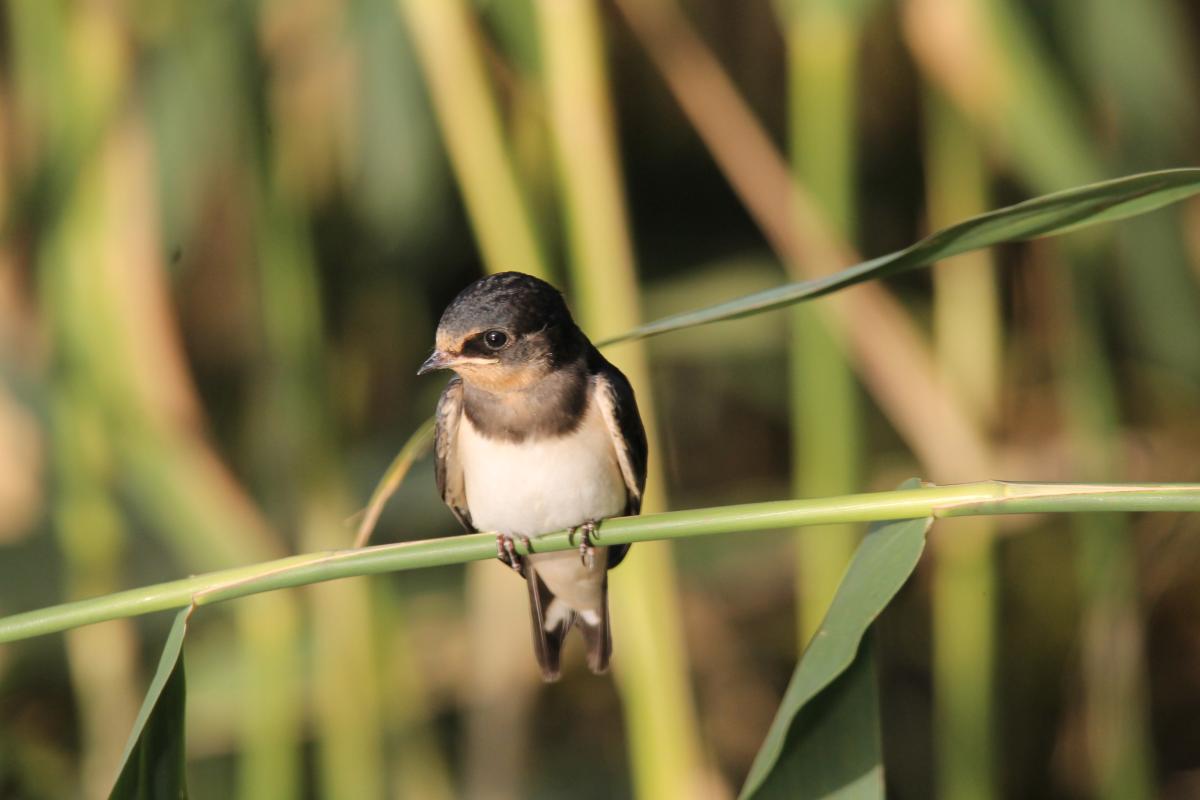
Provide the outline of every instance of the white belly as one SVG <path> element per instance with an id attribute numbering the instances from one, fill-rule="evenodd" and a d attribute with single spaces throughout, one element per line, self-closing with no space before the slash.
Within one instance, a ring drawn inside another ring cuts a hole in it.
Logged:
<path id="1" fill-rule="evenodd" d="M 623 513 L 626 503 L 626 491 L 610 434 L 600 414 L 590 405 L 584 421 L 575 432 L 567 436 L 515 443 L 484 438 L 472 425 L 468 417 L 463 416 L 457 438 L 460 458 L 463 469 L 467 503 L 474 527 L 481 531 L 493 531 L 532 537 Z"/>

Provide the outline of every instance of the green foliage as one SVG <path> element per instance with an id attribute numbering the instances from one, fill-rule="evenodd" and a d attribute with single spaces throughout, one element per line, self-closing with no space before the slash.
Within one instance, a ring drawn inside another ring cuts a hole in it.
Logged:
<path id="1" fill-rule="evenodd" d="M 750 315 L 814 299 L 868 280 L 884 278 L 926 266 L 955 255 L 998 244 L 1055 235 L 1152 211 L 1200 192 L 1200 169 L 1184 168 L 1135 175 L 1058 192 L 967 219 L 935 233 L 905 249 L 857 264 L 822 278 L 798 282 L 652 322 L 609 340 L 605 344 L 657 335 L 686 328 Z"/>
<path id="2" fill-rule="evenodd" d="M 872 642 L 869 638 L 862 643 L 856 656 L 841 674 L 800 710 L 786 729 L 786 735 L 779 756 L 756 790 L 743 789 L 743 796 L 772 800 L 796 800 L 812 798 L 839 798 L 843 800 L 882 800 L 885 796 L 877 666 Z"/>
<path id="3" fill-rule="evenodd" d="M 120 774 L 110 796 L 110 800 L 185 800 L 187 796 L 185 766 L 184 723 L 186 700 L 186 686 L 182 648 L 191 608 L 186 608 L 177 614 L 168 636 L 157 668 L 127 744 Z"/>
<path id="4" fill-rule="evenodd" d="M 984 483 L 942 488 L 919 485 L 914 479 L 895 491 L 825 500 L 801 500 L 671 513 L 609 521 L 601 533 L 601 542 L 616 543 L 863 519 L 893 519 L 873 527 L 856 551 L 823 622 L 800 661 L 744 787 L 741 797 L 881 797 L 882 776 L 877 701 L 870 650 L 861 646 L 868 629 L 910 576 L 923 550 L 926 534 L 935 516 L 1040 511 L 1126 510 L 1200 510 L 1200 485 L 1103 486 Z M 180 654 L 191 606 L 178 613 L 129 745 L 116 797 L 184 796 L 168 794 L 135 794 L 148 788 L 183 791 L 182 765 L 183 669 Z M 296 564 L 294 568 L 272 564 L 259 565 L 264 582 L 210 580 L 200 595 L 222 599 L 319 580 L 400 568 L 393 555 L 414 553 L 407 566 L 418 567 L 491 557 L 492 536 L 480 534 L 445 541 L 370 548 L 325 558 Z M 574 547 L 567 531 L 537 542 L 540 552 Z M 147 587 L 145 596 L 162 595 L 161 587 Z M 330 562 L 340 562 L 342 571 L 330 573 Z"/>
<path id="5" fill-rule="evenodd" d="M 751 768 L 739 798 L 883 797 L 883 788 L 877 698 L 870 647 L 860 647 L 867 630 L 907 580 L 919 560 L 933 517 L 876 524 L 858 547 L 823 622 L 799 662 L 765 740 Z"/>
<path id="6" fill-rule="evenodd" d="M 788 584 L 802 595 L 803 631 L 819 627 L 865 520 L 1039 512 L 1011 522 L 987 548 L 962 532 L 995 525 L 984 517 L 939 529 L 926 610 L 889 618 L 887 636 L 866 636 L 845 668 L 797 710 L 756 796 L 880 795 L 879 711 L 870 658 L 933 679 L 896 685 L 887 705 L 913 712 L 883 725 L 896 795 L 970 798 L 1063 793 L 1122 799 L 1180 792 L 1196 727 L 1163 703 L 1197 692 L 1196 677 L 1158 662 L 1194 636 L 1195 516 L 1125 513 L 1200 509 L 1197 486 L 981 484 L 850 495 L 907 473 L 970 481 L 1001 465 L 1015 474 L 1097 480 L 1192 479 L 1200 378 L 1200 310 L 1193 206 L 1143 217 L 1110 233 L 1008 250 L 1016 274 L 946 263 L 942 275 L 986 289 L 987 299 L 935 289 L 933 315 L 911 279 L 885 336 L 870 328 L 889 314 L 839 314 L 832 339 L 788 319 L 817 320 L 841 301 L 661 339 L 646 349 L 661 429 L 651 460 L 679 512 L 605 524 L 609 542 L 681 539 L 681 547 L 637 547 L 677 561 L 681 578 L 621 567 L 612 598 L 641 614 L 617 627 L 615 682 L 570 680 L 542 695 L 526 682 L 527 642 L 492 622 L 524 620 L 498 611 L 457 569 L 423 570 L 492 557 L 490 535 L 433 539 L 455 529 L 420 458 L 436 386 L 411 376 L 443 302 L 483 267 L 540 273 L 563 286 L 578 321 L 599 338 L 672 313 L 624 339 L 775 308 L 961 252 L 1141 212 L 1194 191 L 1194 169 L 1144 175 L 1052 196 L 957 224 L 911 247 L 819 281 L 763 290 L 860 260 L 838 256 L 838 237 L 876 255 L 989 207 L 988 197 L 1040 194 L 1116 175 L 1197 163 L 1196 30 L 1182 0 L 906 1 L 895 14 L 877 0 L 777 0 L 765 6 L 656 0 L 354 0 L 348 3 L 77 3 L 13 0 L 3 10 L 0 109 L 0 529 L 0 797 L 104 796 L 125 759 L 115 796 L 183 796 L 183 615 L 179 616 L 124 757 L 121 750 L 140 704 L 144 626 L 100 625 L 49 641 L 2 644 L 97 622 L 269 593 L 212 615 L 189 634 L 191 793 L 235 798 L 464 796 L 476 785 L 510 796 L 556 796 L 571 781 L 599 796 L 724 796 L 741 782 L 774 709 L 766 686 L 782 686 L 792 647 Z M 395 484 L 405 482 L 379 537 L 426 540 L 350 551 L 350 515 L 410 429 L 416 433 L 380 481 L 359 531 L 367 533 Z M 798 526 L 808 546 L 795 573 L 785 539 L 694 537 Z M 961 125 L 958 147 L 920 117 L 935 96 Z M 285 592 L 338 578 L 417 569 L 421 573 Z M 474 734 L 488 726 L 510 745 L 502 756 Z M 1018 699 L 1001 716 L 988 710 L 1000 694 Z M 1058 525 L 1076 536 L 1023 536 Z M 1156 648 L 1142 630 L 1153 603 Z M 989 376 L 975 394 L 959 376 Z M 568 548 L 564 532 L 535 545 Z M 511 578 L 482 562 L 474 574 Z"/>
<path id="7" fill-rule="evenodd" d="M 932 517 L 886 524 L 872 531 L 859 547 L 822 626 L 802 659 L 741 796 L 825 796 L 843 791 L 849 796 L 874 797 L 881 793 L 877 711 L 867 654 L 856 663 L 862 636 L 915 568 Z M 1055 234 L 1148 211 L 1200 192 L 1200 169 L 1181 169 L 1128 177 L 1047 196 L 972 218 L 938 232 L 902 251 L 854 266 L 820 280 L 802 282 L 650 323 L 612 341 L 619 341 L 757 313 L 820 296 L 863 281 L 921 267 L 952 255 L 1006 241 Z M 180 654 L 188 610 L 179 613 L 138 720 L 114 797 L 184 796 L 182 726 L 185 691 Z M 299 569 L 287 576 L 277 568 L 209 588 L 217 596 L 239 596 L 248 584 L 261 591 L 336 577 L 336 563 L 343 570 L 363 559 L 332 554 L 311 559 L 284 559 Z M 430 438 L 428 422 L 411 439 L 373 495 L 365 532 L 378 514 L 383 500 Z M 472 560 L 484 556 L 488 535 L 458 538 L 457 546 L 432 546 L 424 559 L 417 553 L 408 567 Z M 697 512 L 681 512 L 683 528 L 670 531 L 673 536 L 707 532 Z M 538 547 L 555 550 L 572 543 L 547 536 Z M 194 603 L 192 583 L 185 581 L 176 590 L 180 598 Z M 652 538 L 659 532 L 651 516 L 650 536 L 624 538 L 618 533 L 613 542 Z M 25 619 L 6 620 L 17 631 L 31 627 Z M 740 517 L 711 513 L 710 518 L 723 516 L 735 531 Z M 136 604 L 139 594 L 121 593 Z M 60 617 L 78 625 L 80 617 Z"/>

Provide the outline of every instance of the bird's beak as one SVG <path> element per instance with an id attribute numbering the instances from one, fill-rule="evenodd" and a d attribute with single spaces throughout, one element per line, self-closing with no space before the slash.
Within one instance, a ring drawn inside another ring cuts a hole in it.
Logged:
<path id="1" fill-rule="evenodd" d="M 419 376 L 429 372 L 452 367 L 457 360 L 455 356 L 436 349 L 425 362 L 421 365 L 416 374 Z"/>

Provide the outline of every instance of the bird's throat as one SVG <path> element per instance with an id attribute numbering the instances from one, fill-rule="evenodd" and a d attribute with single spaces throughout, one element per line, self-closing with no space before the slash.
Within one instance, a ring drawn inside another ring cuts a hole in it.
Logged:
<path id="1" fill-rule="evenodd" d="M 588 399 L 588 374 L 582 362 L 550 370 L 541 379 L 515 391 L 494 391 L 464 377 L 464 412 L 481 436 L 502 441 L 518 442 L 568 434 L 578 427 L 586 411 Z"/>

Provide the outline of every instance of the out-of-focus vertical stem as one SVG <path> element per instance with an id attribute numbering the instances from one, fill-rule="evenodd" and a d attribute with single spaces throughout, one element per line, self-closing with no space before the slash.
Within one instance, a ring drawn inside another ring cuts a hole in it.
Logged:
<path id="1" fill-rule="evenodd" d="M 858 385 L 846 362 L 844 345 L 818 308 L 793 311 L 791 323 L 790 359 L 793 471 L 792 482 L 797 497 L 833 496 L 851 492 L 857 487 L 861 469 L 861 433 Z M 819 627 L 858 540 L 858 525 L 830 525 L 797 530 L 797 571 L 798 643 L 802 649 Z"/>
<path id="2" fill-rule="evenodd" d="M 978 0 L 949 4 L 928 0 L 907 0 L 905 33 L 922 73 L 978 128 L 991 150 L 1034 187 L 1045 192 L 1103 177 L 1106 166 L 1083 125 L 1080 104 L 1058 76 L 1021 4 L 1005 0 Z M 1095 792 L 1104 797 L 1148 796 L 1153 793 L 1146 731 L 1142 642 L 1132 575 L 1121 575 L 1133 562 L 1133 551 L 1123 524 L 1108 517 L 1096 525 L 1078 521 L 1079 556 L 1077 566 L 1085 610 L 1085 731 Z M 1077 306 L 1081 312 L 1063 323 L 1073 342 L 1063 353 L 1060 365 L 1075 452 L 1075 473 L 1084 479 L 1113 478 L 1116 421 L 1114 385 L 1097 347 L 1102 338 L 1095 309 L 1097 272 L 1078 268 L 1093 256 L 1079 249 L 1066 255 L 1076 266 L 1060 307 Z"/>
<path id="3" fill-rule="evenodd" d="M 675 98 L 794 280 L 814 277 L 808 266 L 838 260 L 845 264 L 861 260 L 844 242 L 838 241 L 811 203 L 805 203 L 782 158 L 716 58 L 692 28 L 675 0 L 617 0 L 618 6 L 660 70 Z M 983 437 L 936 377 L 933 361 L 914 322 L 894 297 L 879 285 L 867 284 L 827 299 L 831 316 L 839 320 L 860 377 L 880 407 L 934 479 L 958 480 L 985 476 Z"/>
<path id="4" fill-rule="evenodd" d="M 548 269 L 523 195 L 516 180 L 513 163 L 485 71 L 465 0 L 397 0 L 412 34 L 429 89 L 434 108 L 479 246 L 488 265 L 495 270 L 513 269 L 545 276 Z"/>
<path id="5" fill-rule="evenodd" d="M 271 543 L 271 531 L 211 452 L 182 436 L 141 436 L 131 436 L 120 441 L 121 463 L 133 500 L 175 555 L 198 573 L 281 556 L 284 549 Z M 297 642 L 300 627 L 294 593 L 281 592 L 256 596 L 231 608 L 238 634 L 241 683 L 236 687 L 239 715 L 235 744 L 238 755 L 237 796 L 261 798 L 287 798 L 297 796 L 300 774 L 297 740 L 300 734 L 302 685 L 297 665 L 302 655 Z"/>
<path id="6" fill-rule="evenodd" d="M 264 596 L 255 598 L 236 614 L 235 621 L 244 664 L 239 692 L 242 698 L 239 731 L 240 748 L 236 796 L 244 798 L 286 798 L 295 796 L 302 784 L 298 746 L 301 734 L 303 686 L 296 669 L 303 652 L 298 645 L 300 626 L 295 600 L 289 596 L 273 601 Z"/>
<path id="7" fill-rule="evenodd" d="M 388 582 L 376 581 L 371 583 L 375 612 L 376 640 L 381 642 L 379 664 L 380 680 L 378 702 L 385 718 L 394 732 L 394 759 L 390 766 L 389 797 L 428 800 L 453 800 L 456 794 L 444 756 L 439 748 L 428 721 L 430 717 L 429 693 L 422 680 L 414 642 L 409 634 L 411 627 L 404 617 L 406 606 L 403 598 Z"/>
<path id="8" fill-rule="evenodd" d="M 1086 608 L 1083 621 L 1083 675 L 1085 694 L 1085 735 L 1094 796 L 1107 800 L 1134 800 L 1158 796 L 1153 775 L 1154 760 L 1146 711 L 1148 704 L 1144 648 L 1144 629 L 1137 602 L 1136 550 L 1130 538 L 1129 521 L 1127 515 L 1075 515 L 1071 518 L 1078 542 L 1077 573 Z"/>
<path id="9" fill-rule="evenodd" d="M 982 428 L 986 430 L 995 425 L 998 411 L 1002 337 L 999 299 L 991 254 L 987 251 L 976 251 L 945 260 L 934 267 L 935 302 L 933 311 L 936 351 L 945 379 L 949 381 Z M 936 229 L 987 209 L 987 179 L 985 158 L 979 143 L 959 111 L 949 105 L 941 95 L 931 90 L 925 94 L 926 166 L 929 227 Z"/>
<path id="10" fill-rule="evenodd" d="M 580 323 L 592 337 L 606 337 L 638 324 L 640 314 L 633 251 L 625 207 L 606 70 L 602 30 L 594 0 L 540 0 L 537 4 L 543 56 L 543 70 L 563 201 L 567 213 L 573 282 Z M 614 618 L 616 675 L 624 702 L 635 791 L 640 798 L 708 797 L 715 791 L 704 769 L 691 695 L 674 568 L 667 544 L 640 544 L 612 576 L 610 601 Z M 635 388 L 651 445 L 651 464 L 644 509 L 652 512 L 666 507 L 664 480 L 657 455 L 655 415 L 645 351 L 638 343 L 615 347 L 606 355 L 628 375 Z"/>
<path id="11" fill-rule="evenodd" d="M 376 669 L 369 588 L 364 582 L 339 582 L 310 587 L 309 607 L 313 618 L 313 698 L 319 727 L 320 781 L 324 798 L 379 798 L 388 796 L 383 748 L 383 724 L 380 701 L 381 678 Z M 336 511 L 348 507 L 342 498 L 333 495 L 329 487 L 315 487 L 304 520 L 303 544 L 306 551 L 336 547 L 335 539 L 344 516 Z"/>
<path id="12" fill-rule="evenodd" d="M 784 23 L 787 31 L 789 104 L 789 133 L 793 175 L 809 192 L 841 239 L 853 238 L 856 69 L 860 25 L 858 12 L 821 0 L 786 3 Z M 855 490 L 860 475 L 861 423 L 858 387 L 840 337 L 821 306 L 792 309 L 790 357 L 793 467 L 792 482 L 797 496 L 832 496 Z M 841 525 L 805 529 L 797 532 L 797 573 L 798 641 L 803 648 L 818 628 L 852 554 L 857 536 L 856 526 Z M 815 267 L 820 272 L 831 272 L 843 265 L 833 260 Z"/>
<path id="13" fill-rule="evenodd" d="M 956 109 L 968 119 L 1000 161 L 1009 165 L 1037 190 L 1048 192 L 1101 179 L 1106 172 L 1084 124 L 1083 112 L 1039 42 L 1036 30 L 1023 6 L 1010 0 L 963 0 L 948 4 L 935 0 L 906 0 L 903 6 L 905 39 L 924 78 L 943 92 Z"/>
<path id="14" fill-rule="evenodd" d="M 485 71 L 476 30 L 465 0 L 397 0 L 415 45 L 436 117 L 487 270 L 492 273 L 513 269 L 549 279 L 549 269 L 513 165 L 514 161 Z M 487 562 L 468 565 L 466 582 L 468 639 L 472 653 L 465 694 L 468 704 L 464 778 L 465 794 L 487 800 L 523 797 L 521 772 L 527 751 L 528 722 L 536 676 L 526 639 L 513 633 L 527 624 L 528 604 L 525 588 L 507 571 Z"/>
<path id="15" fill-rule="evenodd" d="M 348 507 L 339 484 L 340 470 L 324 388 L 325 367 L 322 350 L 322 318 L 315 259 L 311 249 L 307 227 L 268 167 L 261 207 L 259 275 L 262 316 L 268 358 L 266 406 L 260 410 L 276 459 L 267 472 L 287 479 L 269 482 L 268 490 L 281 517 L 299 526 L 301 550 L 320 550 L 347 546 L 340 523 Z M 339 582 L 308 588 L 312 623 L 314 722 L 322 794 L 327 797 L 376 798 L 385 796 L 381 724 L 367 584 L 359 582 Z M 248 786 L 243 787 L 245 798 L 255 797 Z"/>
<path id="16" fill-rule="evenodd" d="M 0 546 L 10 543 L 32 532 L 35 524 L 46 503 L 44 471 L 45 461 L 43 434 L 34 416 L 10 393 L 7 380 L 0 380 L 0 442 L 5 443 L 0 449 Z M 32 303 L 26 295 L 18 269 L 19 246 L 11 236 L 0 237 L 0 365 L 7 369 L 35 371 L 44 362 L 38 329 L 33 320 Z M 12 105 L 6 93 L 0 91 L 0 231 L 13 230 L 11 199 L 13 188 L 10 150 L 14 124 L 10 113 Z"/>
<path id="17" fill-rule="evenodd" d="M 931 591 L 936 775 L 940 797 L 987 799 L 997 795 L 995 755 L 994 657 L 996 650 L 994 523 L 986 518 L 954 520 L 934 538 L 936 558 Z M 934 318 L 936 350 L 942 373 L 984 431 L 994 422 L 998 397 L 1000 324 L 995 278 L 988 252 L 961 255 L 935 266 Z M 926 154 L 929 227 L 935 229 L 986 210 L 987 179 L 984 157 L 965 119 L 935 92 L 926 92 Z"/>
<path id="18" fill-rule="evenodd" d="M 1153 760 L 1147 716 L 1144 639 L 1138 604 L 1136 573 L 1137 556 L 1126 515 L 1073 515 L 1071 520 L 1077 543 L 1076 571 L 1083 607 L 1083 641 L 1081 662 L 1084 690 L 1084 735 L 1092 793 L 1103 800 L 1136 800 L 1155 796 Z M 1063 318 L 1065 336 L 1059 356 L 1062 401 L 1067 412 L 1074 473 L 1086 481 L 1121 477 L 1116 389 L 1100 348 L 1097 294 L 1086 283 L 1095 272 L 1076 263 L 1073 276 L 1059 281 L 1060 308 L 1071 310 Z"/>
<path id="19" fill-rule="evenodd" d="M 191 571 L 202 571 L 279 556 L 283 550 L 195 430 L 198 410 L 177 338 L 157 246 L 149 142 L 139 117 L 134 112 L 116 121 L 67 186 L 66 207 L 56 233 L 39 254 L 39 269 L 55 321 L 56 346 L 71 354 L 70 366 L 90 388 L 105 424 L 121 478 L 153 530 Z M 294 685 L 287 677 L 295 665 L 278 663 L 288 658 L 295 635 L 293 608 L 289 596 L 280 593 L 234 609 L 238 623 L 258 632 L 242 641 L 248 674 L 266 664 L 278 670 L 243 694 L 242 774 L 268 774 L 255 797 L 294 796 L 296 712 L 288 713 Z"/>
<path id="20" fill-rule="evenodd" d="M 1104 800 L 1156 797 L 1153 741 L 1150 737 L 1145 647 L 1136 570 L 1137 551 L 1128 518 L 1112 514 L 1072 518 L 1077 538 L 1077 577 L 1084 606 L 1082 626 L 1083 730 L 1091 794 Z M 1178 4 L 1159 2 L 1127 3 L 1093 0 L 1082 5 L 1058 2 L 1060 21 L 1076 33 L 1068 42 L 1094 98 L 1101 102 L 1110 131 L 1105 143 L 1123 172 L 1179 161 L 1195 139 L 1197 123 L 1193 81 L 1185 80 L 1192 55 Z M 1197 276 L 1188 275 L 1181 227 L 1169 215 L 1155 215 L 1123 225 L 1115 235 L 1122 264 L 1115 275 L 1121 307 L 1136 323 L 1126 327 L 1135 347 L 1177 378 L 1197 375 Z M 1076 294 L 1088 293 L 1071 333 L 1078 339 L 1063 359 L 1070 362 L 1067 405 L 1072 413 L 1076 468 L 1082 475 L 1111 475 L 1120 471 L 1114 436 L 1118 431 L 1114 381 L 1095 342 L 1097 297 L 1082 282 L 1096 283 L 1094 270 L 1078 278 Z"/>
<path id="21" fill-rule="evenodd" d="M 65 565 L 68 594 L 77 598 L 112 591 L 120 586 L 126 546 L 124 524 L 112 494 L 111 432 L 104 415 L 104 392 L 88 376 L 87 322 L 73 313 L 69 298 L 98 258 L 120 246 L 124 227 L 111 225 L 107 177 L 121 168 L 126 149 L 105 146 L 105 127 L 119 107 L 118 99 L 132 79 L 121 45 L 124 18 L 117 8 L 100 5 L 69 7 L 18 1 L 4 11 L 16 34 L 15 105 L 30 114 L 21 129 L 9 128 L 23 161 L 42 158 L 56 167 L 55 190 L 62 193 L 57 215 L 39 245 L 40 269 L 49 286 L 41 305 L 54 332 L 56 392 L 52 408 L 55 473 L 60 491 L 53 501 L 52 518 Z M 66 636 L 71 682 L 79 705 L 82 748 L 80 786 L 83 797 L 104 797 L 119 766 L 123 742 L 138 710 L 138 637 L 131 622 L 70 631 Z M 144 233 L 148 228 L 135 201 L 130 209 L 133 229 Z M 0 445 L 18 451 L 21 441 Z"/>
<path id="22" fill-rule="evenodd" d="M 4 441 L 4 447 L 0 449 L 0 545 L 9 544 L 33 532 L 46 500 L 44 489 L 45 444 L 42 439 L 43 435 L 33 414 L 8 392 L 8 387 L 0 381 L 0 441 Z M 25 328 L 13 338 L 27 340 L 33 331 Z M 6 343 L 2 341 L 4 334 L 0 330 L 0 359 Z M 0 315 L 7 309 L 0 307 Z"/>
<path id="23" fill-rule="evenodd" d="M 273 125 L 269 148 L 261 152 L 258 179 L 260 305 L 266 349 L 263 401 L 259 407 L 262 451 L 274 454 L 263 475 L 272 510 L 282 522 L 298 528 L 300 549 L 311 551 L 345 547 L 348 543 L 342 521 L 350 507 L 343 476 L 346 472 L 337 436 L 338 363 L 327 360 L 319 271 L 304 201 L 319 202 L 331 189 L 348 132 L 346 117 L 353 101 L 345 95 L 353 89 L 348 31 L 355 4 L 346 0 L 264 3 L 259 23 L 264 56 L 272 64 L 270 91 Z M 325 797 L 374 798 L 389 796 L 384 750 L 386 725 L 380 699 L 384 682 L 400 677 L 420 691 L 423 676 L 414 671 L 398 677 L 376 657 L 381 644 L 372 617 L 377 609 L 364 582 L 340 582 L 309 587 L 307 594 L 312 622 L 312 694 L 319 784 Z M 406 723 L 419 730 L 426 721 L 411 713 Z M 431 758 L 423 771 L 436 774 L 441 762 Z M 390 630 L 388 636 L 404 635 L 402 630 Z"/>
<path id="24" fill-rule="evenodd" d="M 53 510 L 55 527 L 66 569 L 68 599 L 98 596 L 121 587 L 121 566 L 126 555 L 125 528 L 113 501 L 109 479 L 112 461 L 102 418 L 88 401 L 85 387 L 68 371 L 62 371 L 53 407 L 55 468 L 59 489 Z M 133 723 L 140 700 L 135 678 L 137 671 L 138 640 L 133 624 L 126 619 L 112 623 L 67 631 L 66 642 L 71 678 L 79 706 L 82 750 L 80 783 L 83 797 L 105 797 L 119 768 L 124 741 Z"/>
<path id="25" fill-rule="evenodd" d="M 993 526 L 989 521 L 955 520 L 938 536 L 931 590 L 933 655 L 935 776 L 939 797 L 985 800 L 997 796 L 995 757 L 994 657 L 996 650 L 995 611 L 994 606 L 996 581 L 993 554 Z"/>
<path id="26" fill-rule="evenodd" d="M 1103 109 L 1104 134 L 1101 146 L 1122 174 L 1193 161 L 1193 145 L 1200 130 L 1200 112 L 1194 100 L 1196 50 L 1180 4 L 1164 0 L 1144 0 L 1135 4 L 1112 0 L 1087 0 L 1083 3 L 1058 1 L 1051 16 L 1058 22 L 1066 50 L 1094 106 Z M 1200 376 L 1200 292 L 1188 272 L 1178 218 L 1165 212 L 1130 221 L 1113 230 L 1119 257 L 1114 263 L 1112 295 L 1131 321 L 1122 332 L 1143 357 L 1195 385 Z"/>

